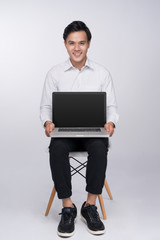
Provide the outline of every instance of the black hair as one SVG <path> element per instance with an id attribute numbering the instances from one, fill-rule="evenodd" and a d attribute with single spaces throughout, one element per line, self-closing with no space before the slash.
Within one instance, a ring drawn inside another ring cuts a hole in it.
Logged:
<path id="1" fill-rule="evenodd" d="M 80 21 L 74 21 L 68 25 L 64 30 L 63 37 L 64 40 L 66 41 L 67 38 L 70 33 L 78 31 L 85 31 L 88 39 L 88 41 L 90 41 L 92 36 L 90 31 L 89 29 L 84 22 Z"/>

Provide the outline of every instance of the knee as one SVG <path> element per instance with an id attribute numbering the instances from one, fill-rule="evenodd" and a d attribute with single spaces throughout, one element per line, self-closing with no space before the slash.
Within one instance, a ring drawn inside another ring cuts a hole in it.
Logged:
<path id="1" fill-rule="evenodd" d="M 102 141 L 98 139 L 96 140 L 90 144 L 89 149 L 88 149 L 90 154 L 95 154 L 101 156 L 99 155 L 104 155 L 104 154 L 106 155 L 108 151 L 108 144 L 105 144 L 104 141 Z"/>
<path id="2" fill-rule="evenodd" d="M 52 139 L 49 147 L 49 151 L 51 152 L 62 153 L 63 154 L 69 152 L 66 150 L 68 150 L 67 146 L 62 140 L 57 138 L 58 139 Z"/>

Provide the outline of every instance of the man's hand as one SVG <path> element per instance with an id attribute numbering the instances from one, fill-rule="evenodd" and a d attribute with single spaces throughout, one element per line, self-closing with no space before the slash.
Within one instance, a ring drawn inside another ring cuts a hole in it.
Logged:
<path id="1" fill-rule="evenodd" d="M 47 137 L 50 137 L 50 133 L 54 130 L 55 126 L 54 123 L 50 122 L 51 121 L 46 121 L 45 124 L 45 133 Z"/>
<path id="2" fill-rule="evenodd" d="M 110 137 L 113 135 L 114 131 L 114 123 L 113 122 L 109 122 L 104 125 L 105 130 L 109 133 Z"/>

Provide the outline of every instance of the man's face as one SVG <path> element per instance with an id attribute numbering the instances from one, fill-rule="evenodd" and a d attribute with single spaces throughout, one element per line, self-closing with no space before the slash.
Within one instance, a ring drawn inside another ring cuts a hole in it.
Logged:
<path id="1" fill-rule="evenodd" d="M 67 38 L 65 42 L 64 43 L 70 57 L 71 63 L 72 61 L 73 66 L 81 65 L 82 66 L 84 65 L 86 60 L 86 56 L 88 49 L 90 45 L 90 41 L 88 41 L 87 36 L 85 31 L 79 31 L 71 33 L 70 33 Z"/>

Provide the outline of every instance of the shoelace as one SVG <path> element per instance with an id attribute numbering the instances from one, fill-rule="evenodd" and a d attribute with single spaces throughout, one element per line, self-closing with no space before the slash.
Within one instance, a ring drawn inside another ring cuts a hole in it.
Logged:
<path id="1" fill-rule="evenodd" d="M 63 220 L 66 224 L 66 222 L 71 223 L 71 222 L 73 218 L 74 217 L 72 212 L 66 211 L 62 211 L 64 212 L 59 213 L 59 215 L 62 215 Z"/>
<path id="2" fill-rule="evenodd" d="M 100 220 L 100 219 L 99 215 L 97 211 L 97 207 L 93 205 L 91 205 L 87 207 L 88 209 L 89 216 L 91 221 L 96 223 L 97 222 L 101 221 Z"/>

